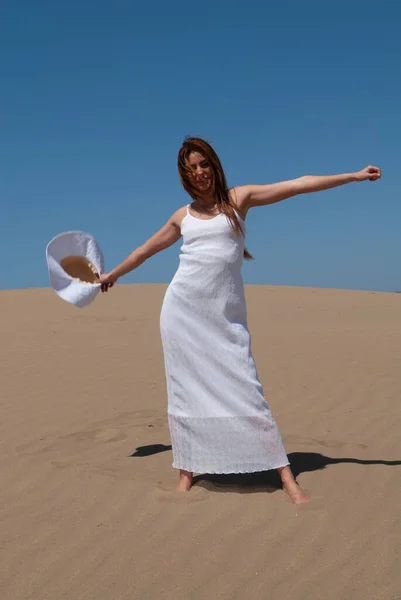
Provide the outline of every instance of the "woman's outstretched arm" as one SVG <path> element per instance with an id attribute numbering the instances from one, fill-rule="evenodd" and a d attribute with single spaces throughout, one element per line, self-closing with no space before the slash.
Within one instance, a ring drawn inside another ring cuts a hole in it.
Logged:
<path id="1" fill-rule="evenodd" d="M 180 224 L 185 213 L 185 209 L 180 209 L 170 217 L 165 225 L 142 245 L 138 247 L 122 262 L 111 271 L 100 276 L 96 283 L 102 283 L 102 291 L 106 291 L 121 277 L 138 267 L 150 257 L 174 244 L 181 236 Z"/>
<path id="2" fill-rule="evenodd" d="M 247 185 L 236 188 L 236 193 L 239 205 L 238 208 L 245 210 L 255 206 L 261 206 L 271 204 L 301 194 L 316 192 L 333 188 L 353 182 L 358 182 L 368 180 L 375 181 L 381 177 L 381 171 L 378 167 L 368 166 L 360 171 L 352 173 L 324 176 L 303 176 L 296 179 L 275 183 L 263 185 Z"/>

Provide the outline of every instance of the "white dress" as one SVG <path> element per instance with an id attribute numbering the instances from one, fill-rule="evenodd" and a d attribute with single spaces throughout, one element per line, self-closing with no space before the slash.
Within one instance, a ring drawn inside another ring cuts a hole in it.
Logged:
<path id="1" fill-rule="evenodd" d="M 285 466 L 289 464 L 277 426 L 264 396 L 251 351 L 241 270 L 245 239 L 234 232 L 223 213 L 209 220 L 202 220 L 191 215 L 188 208 L 181 225 L 183 239 L 179 267 L 165 294 L 160 317 L 161 338 L 164 353 L 168 399 L 168 417 L 173 453 L 173 467 L 199 473 L 247 473 L 268 470 Z M 245 223 L 237 213 L 243 227 Z"/>

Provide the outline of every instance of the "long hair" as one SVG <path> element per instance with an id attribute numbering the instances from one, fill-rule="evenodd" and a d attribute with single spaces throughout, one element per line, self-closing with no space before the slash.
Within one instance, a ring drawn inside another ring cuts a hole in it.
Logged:
<path id="1" fill-rule="evenodd" d="M 199 199 L 199 195 L 192 181 L 187 161 L 189 155 L 193 152 L 197 152 L 205 157 L 209 164 L 211 169 L 212 178 L 211 183 L 211 192 L 215 198 L 220 212 L 224 213 L 234 231 L 239 235 L 246 235 L 235 211 L 235 205 L 230 195 L 225 175 L 219 158 L 214 150 L 209 143 L 198 137 L 186 137 L 179 151 L 178 158 L 178 169 L 182 185 L 185 190 L 193 200 Z M 245 247 L 244 252 L 244 258 L 252 261 L 253 257 Z"/>

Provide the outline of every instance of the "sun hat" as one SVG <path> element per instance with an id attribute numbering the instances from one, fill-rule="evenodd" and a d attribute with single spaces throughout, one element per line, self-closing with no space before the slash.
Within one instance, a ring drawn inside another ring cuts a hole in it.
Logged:
<path id="1" fill-rule="evenodd" d="M 55 292 L 64 300 L 78 307 L 83 307 L 92 302 L 100 291 L 100 284 L 95 283 L 98 276 L 104 272 L 104 259 L 103 254 L 97 242 L 91 234 L 79 231 L 68 231 L 55 236 L 48 244 L 46 248 L 46 254 L 50 283 Z"/>

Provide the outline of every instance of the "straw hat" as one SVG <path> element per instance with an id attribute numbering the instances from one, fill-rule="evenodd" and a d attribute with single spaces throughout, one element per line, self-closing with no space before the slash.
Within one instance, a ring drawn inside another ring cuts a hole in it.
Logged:
<path id="1" fill-rule="evenodd" d="M 98 275 L 104 272 L 104 259 L 103 254 L 97 242 L 90 234 L 79 231 L 69 231 L 58 235 L 49 242 L 46 249 L 46 254 L 50 283 L 56 293 L 64 300 L 78 307 L 82 307 L 92 302 L 100 291 L 100 284 L 95 284 Z"/>

